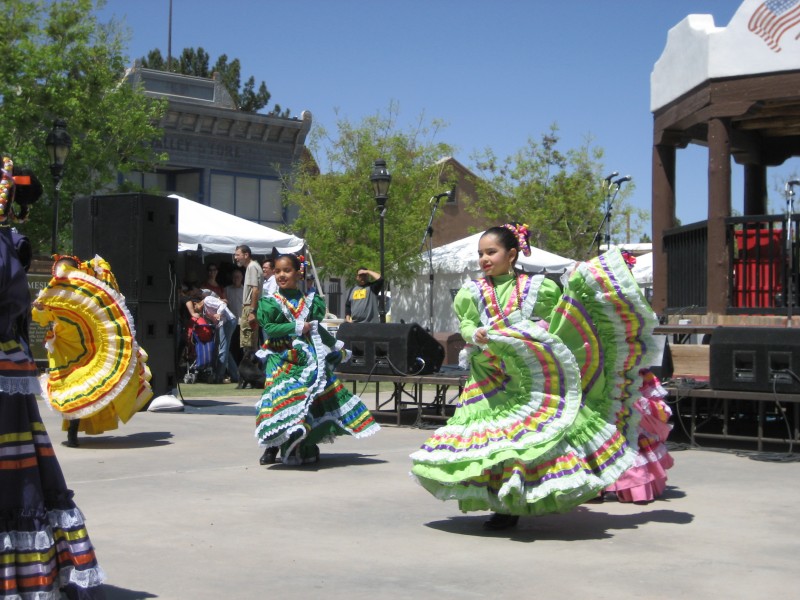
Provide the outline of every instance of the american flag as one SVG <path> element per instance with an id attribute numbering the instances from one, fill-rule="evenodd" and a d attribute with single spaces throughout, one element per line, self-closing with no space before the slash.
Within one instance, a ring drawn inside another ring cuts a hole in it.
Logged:
<path id="1" fill-rule="evenodd" d="M 781 52 L 780 41 L 782 36 L 790 29 L 800 24 L 800 0 L 768 0 L 758 6 L 752 15 L 748 24 L 748 29 L 762 38 L 773 51 Z"/>

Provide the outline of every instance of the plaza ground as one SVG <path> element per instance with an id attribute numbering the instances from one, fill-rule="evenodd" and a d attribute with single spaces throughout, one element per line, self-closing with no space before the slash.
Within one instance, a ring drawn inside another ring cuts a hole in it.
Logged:
<path id="1" fill-rule="evenodd" d="M 253 436 L 256 392 L 231 389 L 230 396 L 188 398 L 184 413 L 139 413 L 123 428 L 100 436 L 82 437 L 80 449 L 66 448 L 58 416 L 40 401 L 40 409 L 75 500 L 85 514 L 101 567 L 106 571 L 108 600 L 167 599 L 171 600 L 268 599 L 494 598 L 516 596 L 544 598 L 741 598 L 792 597 L 800 583 L 798 525 L 800 510 L 800 462 L 783 457 L 676 447 L 665 498 L 644 506 L 613 502 L 585 505 L 568 514 L 523 518 L 515 530 L 488 533 L 480 527 L 488 513 L 460 514 L 455 503 L 437 501 L 409 478 L 410 454 L 428 437 L 434 425 L 419 428 L 387 424 L 369 439 L 338 438 L 335 444 L 322 446 L 321 463 L 291 468 L 282 465 L 258 466 L 260 451 Z"/>

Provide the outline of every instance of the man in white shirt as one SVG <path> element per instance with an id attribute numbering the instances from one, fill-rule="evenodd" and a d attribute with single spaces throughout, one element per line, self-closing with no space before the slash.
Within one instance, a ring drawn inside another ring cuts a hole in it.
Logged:
<path id="1" fill-rule="evenodd" d="M 262 271 L 264 279 L 261 297 L 266 297 L 275 293 L 278 289 L 274 274 L 274 262 L 273 258 L 269 257 L 262 262 Z"/>

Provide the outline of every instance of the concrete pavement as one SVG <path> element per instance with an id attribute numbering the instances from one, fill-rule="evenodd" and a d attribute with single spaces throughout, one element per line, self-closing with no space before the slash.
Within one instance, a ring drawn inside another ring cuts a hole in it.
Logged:
<path id="1" fill-rule="evenodd" d="M 515 530 L 487 533 L 480 527 L 487 514 L 460 514 L 455 503 L 437 501 L 408 477 L 409 455 L 430 434 L 430 430 L 390 425 L 366 441 L 339 437 L 335 444 L 322 446 L 322 462 L 302 467 L 258 466 L 260 451 L 254 440 L 253 398 L 194 399 L 183 413 L 138 413 L 129 424 L 107 435 L 81 438 L 81 448 L 66 448 L 58 417 L 42 401 L 39 406 L 66 477 L 85 516 L 100 564 L 108 575 L 108 600 L 295 599 L 484 598 L 518 596 L 554 599 L 567 598 L 742 598 L 793 597 L 800 583 L 797 561 L 800 554 L 800 461 L 769 462 L 720 451 L 676 450 L 666 498 L 644 506 L 611 502 L 582 506 L 569 514 L 523 519 Z"/>

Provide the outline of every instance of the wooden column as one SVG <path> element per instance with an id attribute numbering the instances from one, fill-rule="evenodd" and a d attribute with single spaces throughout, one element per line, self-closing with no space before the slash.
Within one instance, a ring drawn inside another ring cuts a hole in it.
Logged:
<path id="1" fill-rule="evenodd" d="M 653 297 L 651 303 L 653 310 L 658 314 L 662 314 L 667 307 L 667 257 L 663 247 L 663 236 L 664 230 L 674 227 L 676 220 L 675 208 L 676 204 L 675 195 L 675 184 L 676 150 L 674 146 L 662 144 L 654 144 L 652 155 L 652 203 L 651 207 L 652 221 L 653 273 Z"/>
<path id="2" fill-rule="evenodd" d="M 729 266 L 725 219 L 731 215 L 731 157 L 729 120 L 724 118 L 713 118 L 708 121 L 708 146 L 709 150 L 708 167 L 708 225 L 707 260 L 707 309 L 709 314 L 721 315 L 726 313 L 728 302 L 728 288 Z"/>
<path id="3" fill-rule="evenodd" d="M 767 187 L 766 166 L 755 164 L 746 164 L 744 167 L 744 197 L 743 208 L 744 216 L 755 215 L 763 215 L 767 214 Z"/>

